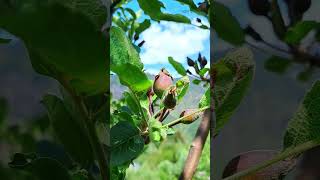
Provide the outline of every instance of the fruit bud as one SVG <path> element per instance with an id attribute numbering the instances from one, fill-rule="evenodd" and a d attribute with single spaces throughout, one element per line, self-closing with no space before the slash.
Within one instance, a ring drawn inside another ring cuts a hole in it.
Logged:
<path id="1" fill-rule="evenodd" d="M 207 64 L 207 59 L 204 57 L 203 57 L 200 63 L 201 68 L 204 68 Z"/>
<path id="2" fill-rule="evenodd" d="M 170 75 L 168 71 L 163 68 L 162 68 L 158 75 L 155 76 L 155 78 L 153 86 L 153 90 L 155 94 L 159 97 L 163 97 L 162 96 L 165 90 L 167 90 L 173 83 L 173 79 L 171 75 Z"/>
<path id="3" fill-rule="evenodd" d="M 250 11 L 251 9 L 251 12 L 257 15 L 260 15 L 267 16 L 269 11 L 270 11 L 271 5 L 269 1 L 267 0 L 248 0 Z"/>
<path id="4" fill-rule="evenodd" d="M 195 64 L 195 62 L 191 59 L 188 57 L 187 58 L 187 62 L 190 67 L 193 67 Z"/>
<path id="5" fill-rule="evenodd" d="M 142 47 L 144 45 L 145 41 L 144 39 L 143 41 L 138 44 L 138 47 Z"/>
<path id="6" fill-rule="evenodd" d="M 187 109 L 185 110 L 180 114 L 180 118 L 184 117 L 186 117 L 182 119 L 181 122 L 181 123 L 185 124 L 189 124 L 193 122 L 198 119 L 200 115 L 199 113 L 194 113 L 198 110 L 196 109 Z"/>
<path id="7" fill-rule="evenodd" d="M 165 108 L 169 109 L 173 109 L 176 105 L 177 104 L 176 95 L 176 88 L 177 87 L 174 86 L 170 87 L 170 88 L 164 98 L 163 103 L 165 107 Z"/>

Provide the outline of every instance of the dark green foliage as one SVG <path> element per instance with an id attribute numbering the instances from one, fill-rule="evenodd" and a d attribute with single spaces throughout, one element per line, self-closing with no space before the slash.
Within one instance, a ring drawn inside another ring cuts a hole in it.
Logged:
<path id="1" fill-rule="evenodd" d="M 111 158 L 110 162 L 112 166 L 118 166 L 131 161 L 137 157 L 142 151 L 144 146 L 144 141 L 140 135 L 138 129 L 131 124 L 127 122 L 119 122 L 119 123 L 112 127 L 110 132 L 111 138 Z"/>
<path id="2" fill-rule="evenodd" d="M 83 165 L 87 165 L 93 162 L 94 157 L 90 142 L 86 133 L 86 129 L 82 123 L 74 119 L 70 114 L 63 103 L 62 100 L 55 96 L 51 95 L 48 95 L 43 98 L 43 104 L 46 106 L 51 124 L 52 128 L 53 128 L 54 134 L 65 149 L 72 158 L 75 161 Z M 80 117 L 83 118 L 85 117 Z"/>

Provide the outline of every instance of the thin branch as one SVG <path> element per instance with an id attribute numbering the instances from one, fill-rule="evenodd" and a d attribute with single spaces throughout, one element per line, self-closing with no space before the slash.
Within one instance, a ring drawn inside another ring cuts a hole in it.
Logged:
<path id="1" fill-rule="evenodd" d="M 159 120 L 161 123 L 165 118 L 164 117 L 167 112 L 168 109 L 167 108 L 163 108 L 163 109 L 160 115 Z"/>
<path id="2" fill-rule="evenodd" d="M 201 108 L 196 111 L 194 111 L 194 112 L 187 115 L 179 118 L 175 120 L 170 122 L 167 124 L 163 125 L 163 127 L 171 127 L 177 124 L 181 123 L 182 120 L 187 117 L 192 116 L 198 113 L 206 110 L 210 108 L 211 107 L 208 106 Z"/>
<path id="3" fill-rule="evenodd" d="M 194 139 L 190 147 L 188 156 L 185 163 L 183 170 L 179 178 L 179 180 L 191 180 L 195 172 L 199 162 L 202 152 L 204 146 L 208 135 L 209 134 L 210 124 L 210 116 L 211 112 L 208 108 L 204 113 L 203 117 L 196 134 Z"/>

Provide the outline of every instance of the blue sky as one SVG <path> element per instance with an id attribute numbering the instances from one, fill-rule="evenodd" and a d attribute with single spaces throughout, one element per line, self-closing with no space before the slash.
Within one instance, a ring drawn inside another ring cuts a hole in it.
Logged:
<path id="1" fill-rule="evenodd" d="M 193 25 L 189 25 L 171 22 L 162 22 L 158 23 L 153 21 L 151 27 L 139 36 L 146 41 L 140 54 L 141 59 L 145 66 L 146 71 L 152 74 L 156 74 L 164 66 L 173 76 L 177 77 L 178 75 L 168 62 L 168 57 L 172 56 L 175 60 L 181 62 L 187 69 L 186 58 L 187 56 L 193 59 L 197 58 L 199 52 L 209 60 L 210 38 L 210 31 L 198 28 Z M 188 7 L 171 0 L 162 0 L 166 8 L 161 10 L 164 12 L 176 14 L 182 14 L 190 18 L 193 24 L 198 24 L 195 20 L 197 17 L 202 19 L 202 22 L 208 25 L 207 20 L 194 13 L 190 12 Z M 140 8 L 136 0 L 134 0 L 126 5 L 136 12 L 140 11 Z M 149 18 L 144 15 L 141 16 L 141 21 L 145 18 Z M 201 1 L 194 1 L 197 3 Z"/>

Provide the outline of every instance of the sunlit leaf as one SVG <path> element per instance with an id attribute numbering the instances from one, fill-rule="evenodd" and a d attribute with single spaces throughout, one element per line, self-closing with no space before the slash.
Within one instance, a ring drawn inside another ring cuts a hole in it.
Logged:
<path id="1" fill-rule="evenodd" d="M 186 71 L 182 64 L 178 62 L 171 57 L 168 57 L 169 62 L 180 75 L 184 76 L 186 75 Z"/>

